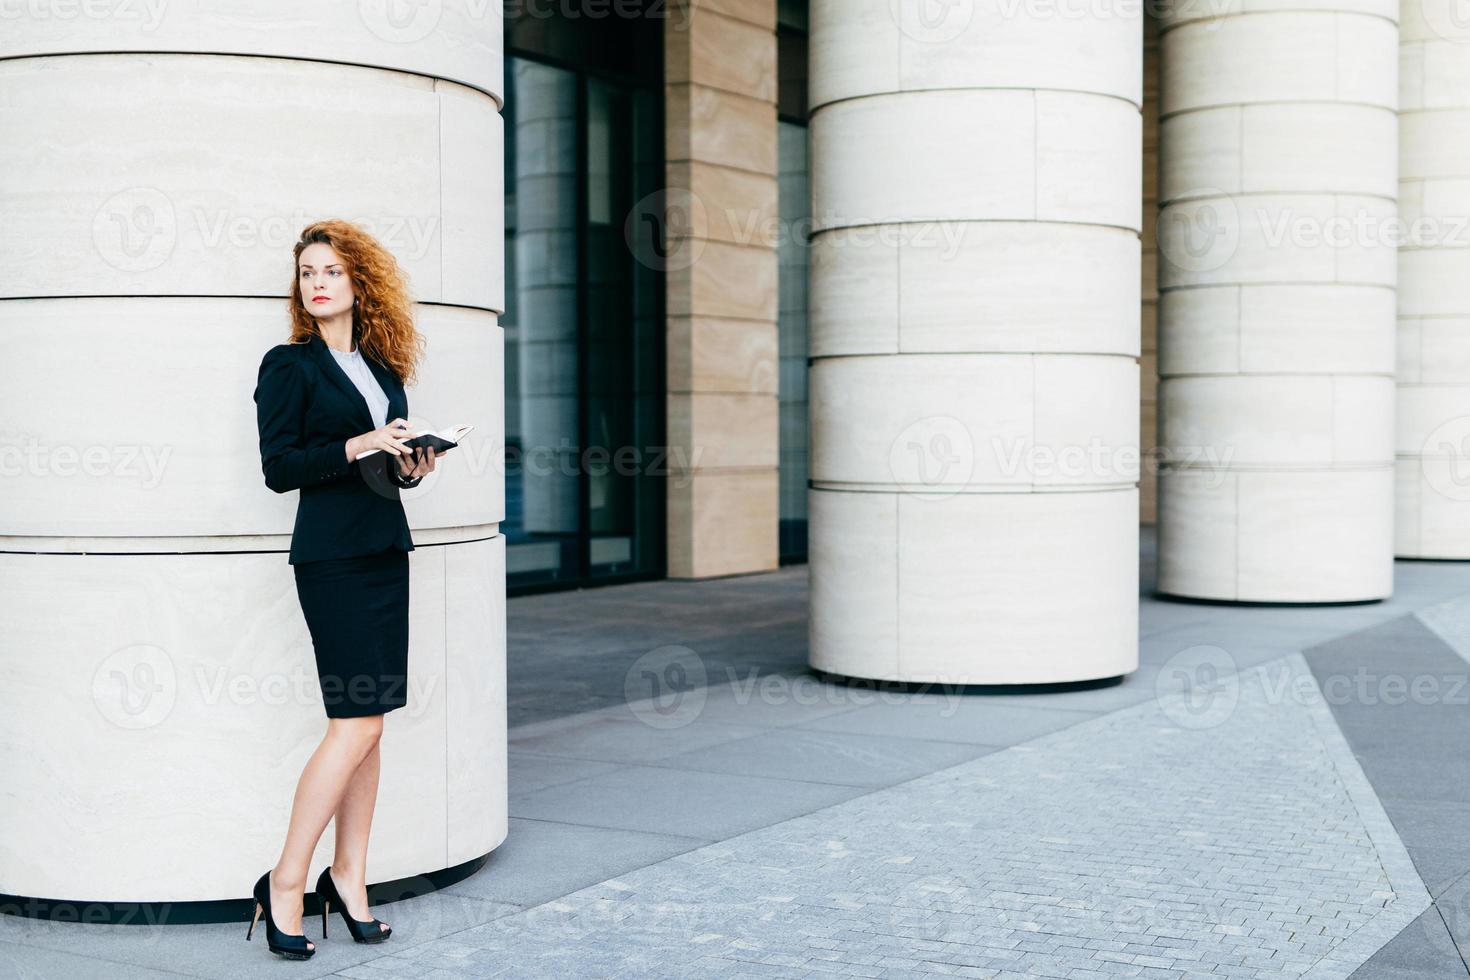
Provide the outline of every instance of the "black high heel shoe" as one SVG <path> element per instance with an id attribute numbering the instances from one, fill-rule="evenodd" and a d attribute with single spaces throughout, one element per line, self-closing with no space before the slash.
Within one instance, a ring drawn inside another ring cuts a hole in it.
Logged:
<path id="1" fill-rule="evenodd" d="M 299 960 L 309 959 L 315 952 L 314 946 L 310 946 L 304 934 L 286 934 L 275 925 L 270 909 L 270 873 L 269 869 L 255 884 L 253 892 L 256 903 L 254 915 L 247 933 L 247 940 L 251 939 L 254 927 L 264 911 L 266 922 L 266 936 L 269 949 L 286 959 Z"/>
<path id="2" fill-rule="evenodd" d="M 368 920 L 357 920 L 352 918 L 331 877 L 330 865 L 323 870 L 316 883 L 316 891 L 322 903 L 322 920 L 323 938 L 327 937 L 327 922 L 330 906 L 335 904 L 354 941 L 359 943 L 374 944 L 386 940 L 391 934 L 391 927 L 379 928 L 387 924 L 375 918 Z"/>

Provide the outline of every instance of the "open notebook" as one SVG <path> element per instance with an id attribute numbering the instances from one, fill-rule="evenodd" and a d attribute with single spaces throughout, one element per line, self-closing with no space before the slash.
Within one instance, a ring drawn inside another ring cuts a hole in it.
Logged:
<path id="1" fill-rule="evenodd" d="M 437 455 L 455 447 L 464 436 L 475 427 L 471 424 L 463 424 L 437 431 L 423 430 L 413 433 L 404 444 L 405 448 L 413 449 L 429 447 L 433 448 Z M 371 449 L 357 455 L 355 459 L 361 459 L 382 451 L 378 449 Z"/>

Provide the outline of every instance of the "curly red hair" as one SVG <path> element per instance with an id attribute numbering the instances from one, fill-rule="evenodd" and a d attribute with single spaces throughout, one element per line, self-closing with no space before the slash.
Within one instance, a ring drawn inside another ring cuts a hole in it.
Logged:
<path id="1" fill-rule="evenodd" d="M 391 370 L 404 386 L 415 383 L 417 366 L 423 355 L 425 340 L 413 325 L 413 302 L 407 286 L 407 277 L 391 252 L 361 227 L 348 221 L 334 219 L 316 222 L 305 227 L 293 249 L 293 276 L 288 302 L 291 324 L 290 343 L 304 343 L 320 335 L 315 318 L 304 308 L 299 287 L 299 259 L 302 251 L 311 244 L 326 243 L 339 255 L 356 292 L 359 301 L 353 312 L 354 343 L 364 352 Z"/>

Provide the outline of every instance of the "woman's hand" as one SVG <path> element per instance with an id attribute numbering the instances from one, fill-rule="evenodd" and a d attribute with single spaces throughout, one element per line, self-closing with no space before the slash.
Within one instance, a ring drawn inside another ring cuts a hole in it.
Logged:
<path id="1" fill-rule="evenodd" d="M 399 472 L 406 479 L 417 479 L 435 470 L 437 452 L 431 447 L 425 447 L 421 449 L 411 450 L 412 455 L 400 457 L 397 461 Z"/>
<path id="2" fill-rule="evenodd" d="M 412 451 L 405 448 L 403 444 L 409 437 L 409 424 L 404 418 L 395 418 L 382 427 L 347 439 L 345 451 L 349 462 L 362 453 L 375 449 L 400 457 Z"/>

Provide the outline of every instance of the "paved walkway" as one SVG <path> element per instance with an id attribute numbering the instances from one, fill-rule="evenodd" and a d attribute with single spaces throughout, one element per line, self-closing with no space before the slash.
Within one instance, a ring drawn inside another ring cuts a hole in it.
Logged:
<path id="1" fill-rule="evenodd" d="M 1432 777 L 1378 753 L 1392 731 L 1421 738 L 1466 712 L 1410 715 L 1311 695 L 1350 663 L 1424 647 L 1414 625 L 1457 665 L 1417 660 L 1411 671 L 1463 672 L 1464 662 L 1415 615 L 1470 602 L 1470 567 L 1459 563 L 1399 562 L 1394 599 L 1378 604 L 1305 608 L 1210 606 L 1153 599 L 1151 536 L 1144 535 L 1140 668 L 1115 686 L 1046 692 L 893 689 L 823 683 L 805 673 L 805 568 L 701 583 L 650 583 L 518 599 L 510 602 L 511 835 L 482 871 L 439 894 L 374 908 L 396 931 L 388 949 L 327 940 L 308 963 L 284 963 L 241 941 L 237 926 L 107 927 L 0 918 L 0 977 L 410 977 L 759 976 L 1348 977 L 1358 980 L 1448 980 L 1457 950 L 1425 925 L 1444 921 L 1440 878 L 1459 880 L 1451 832 L 1394 815 Z M 1399 773 L 1392 795 L 1371 788 L 1386 769 Z"/>
<path id="2" fill-rule="evenodd" d="M 1201 711 L 1202 700 L 1183 692 L 1084 722 L 1018 746 L 654 864 L 526 911 L 342 971 L 341 976 L 696 977 L 913 977 L 918 976 L 1103 978 L 1345 977 L 1429 905 L 1425 889 L 1324 706 L 1280 695 L 1313 682 L 1299 655 L 1227 678 L 1229 710 Z"/>

